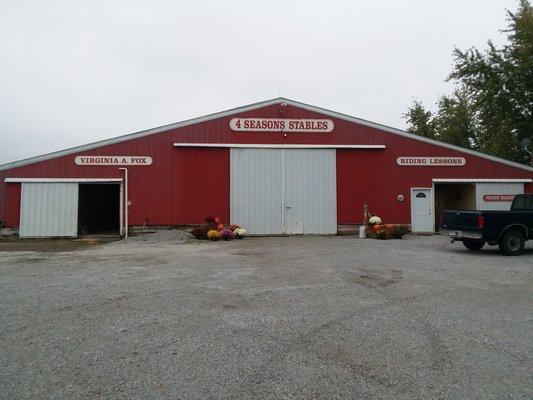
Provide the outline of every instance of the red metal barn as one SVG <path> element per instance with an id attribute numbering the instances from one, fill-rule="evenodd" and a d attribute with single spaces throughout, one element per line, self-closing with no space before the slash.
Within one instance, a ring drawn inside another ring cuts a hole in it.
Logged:
<path id="1" fill-rule="evenodd" d="M 439 211 L 445 208 L 482 209 L 507 209 L 514 194 L 532 191 L 533 168 L 484 154 L 413 135 L 403 131 L 335 112 L 282 98 L 278 98 L 202 117 L 11 163 L 0 166 L 0 219 L 4 227 L 17 229 L 21 237 L 71 236 L 98 232 L 125 233 L 126 226 L 175 226 L 201 223 L 207 215 L 219 216 L 224 222 L 239 223 L 254 234 L 336 234 L 340 225 L 361 224 L 364 203 L 385 222 L 411 224 L 414 232 L 431 232 L 437 228 Z"/>

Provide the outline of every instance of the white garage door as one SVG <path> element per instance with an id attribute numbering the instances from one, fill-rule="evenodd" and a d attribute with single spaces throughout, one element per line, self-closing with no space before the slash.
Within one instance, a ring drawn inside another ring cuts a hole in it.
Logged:
<path id="1" fill-rule="evenodd" d="M 78 183 L 22 183 L 19 237 L 77 237 L 78 200 Z"/>
<path id="2" fill-rule="evenodd" d="M 476 206 L 478 210 L 509 210 L 515 195 L 524 193 L 524 183 L 517 183 L 513 182 L 505 183 L 495 183 L 476 183 Z"/>
<path id="3" fill-rule="evenodd" d="M 333 234 L 337 231 L 336 208 L 336 158 L 334 149 L 254 149 L 232 148 L 231 153 L 231 175 L 230 206 L 231 222 L 242 225 L 252 234 Z"/>

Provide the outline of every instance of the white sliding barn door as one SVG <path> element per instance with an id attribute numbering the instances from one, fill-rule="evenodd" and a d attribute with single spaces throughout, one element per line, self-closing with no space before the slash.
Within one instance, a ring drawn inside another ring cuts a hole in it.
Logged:
<path id="1" fill-rule="evenodd" d="M 271 149 L 231 148 L 230 218 L 232 223 L 241 224 L 251 234 L 335 234 L 337 230 L 336 205 L 336 154 L 334 149 Z"/>
<path id="2" fill-rule="evenodd" d="M 476 203 L 477 210 L 497 210 L 508 211 L 514 199 L 514 195 L 524 193 L 524 183 L 504 182 L 505 183 L 476 183 Z"/>
<path id="3" fill-rule="evenodd" d="M 77 237 L 78 199 L 78 183 L 22 183 L 19 237 Z"/>
<path id="4" fill-rule="evenodd" d="M 232 148 L 230 155 L 230 218 L 231 222 L 244 226 L 250 234 L 279 234 L 283 233 L 282 208 L 282 155 L 280 149 L 258 149 Z"/>
<path id="5" fill-rule="evenodd" d="M 285 191 L 284 201 L 285 209 L 285 234 L 336 234 L 337 230 L 336 199 L 336 153 L 334 149 L 284 149 Z"/>

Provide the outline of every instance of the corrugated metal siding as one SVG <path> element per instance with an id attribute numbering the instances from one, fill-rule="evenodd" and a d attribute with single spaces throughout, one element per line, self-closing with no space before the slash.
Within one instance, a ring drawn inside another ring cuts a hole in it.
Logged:
<path id="1" fill-rule="evenodd" d="M 282 208 L 282 151 L 277 149 L 231 149 L 231 175 L 230 206 L 231 222 L 245 227 L 250 234 L 279 234 L 283 232 Z"/>
<path id="2" fill-rule="evenodd" d="M 476 183 L 476 206 L 478 210 L 509 210 L 512 203 L 512 201 L 500 202 L 487 202 L 483 199 L 485 195 L 512 195 L 524 193 L 524 183 Z"/>
<path id="3" fill-rule="evenodd" d="M 293 118 L 331 118 L 336 126 L 331 133 L 305 133 L 291 134 L 248 132 L 237 133 L 229 129 L 230 116 L 88 151 L 8 170 L 9 177 L 76 178 L 122 178 L 122 172 L 112 166 L 79 166 L 74 164 L 74 157 L 81 155 L 144 155 L 153 157 L 153 165 L 130 167 L 130 224 L 135 225 L 171 225 L 201 223 L 206 214 L 215 214 L 225 221 L 229 220 L 229 202 L 230 180 L 229 149 L 173 148 L 173 142 L 320 144 L 382 144 L 388 147 L 384 150 L 337 150 L 337 219 L 340 224 L 362 222 L 362 205 L 367 200 L 372 211 L 379 214 L 386 222 L 410 223 L 410 187 L 431 187 L 433 178 L 533 178 L 530 172 L 434 145 L 413 140 L 358 124 L 330 117 L 289 105 L 283 108 L 275 105 L 239 114 L 240 117 Z M 468 160 L 465 167 L 398 167 L 396 163 L 397 156 L 463 156 Z M 5 184 L 2 179 L 0 193 L 5 192 L 4 206 L 0 210 L 0 220 L 13 221 L 12 212 L 18 209 L 19 197 L 8 195 L 10 184 Z M 405 196 L 405 202 L 396 201 L 398 193 Z"/>
<path id="4" fill-rule="evenodd" d="M 336 165 L 335 150 L 317 149 L 313 150 L 285 149 L 284 153 L 285 187 L 284 195 L 285 215 L 285 228 L 287 234 L 337 234 L 336 198 Z"/>
<path id="5" fill-rule="evenodd" d="M 77 237 L 78 196 L 78 183 L 22 183 L 21 211 L 21 216 L 19 236 L 23 237 Z"/>

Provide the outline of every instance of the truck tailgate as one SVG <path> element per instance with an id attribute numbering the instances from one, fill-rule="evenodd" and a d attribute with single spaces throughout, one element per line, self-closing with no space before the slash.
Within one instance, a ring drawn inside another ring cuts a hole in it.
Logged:
<path id="1" fill-rule="evenodd" d="M 478 217 L 482 214 L 477 211 L 464 211 L 444 210 L 442 213 L 442 228 L 452 230 L 478 231 Z"/>

